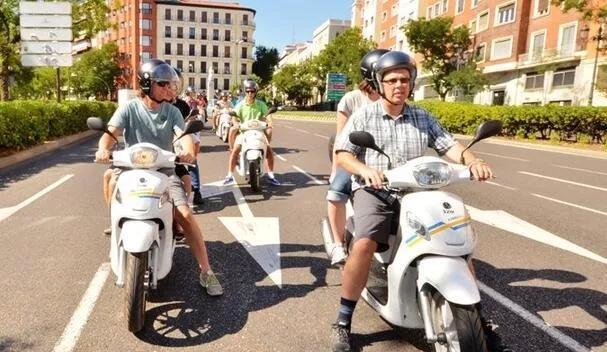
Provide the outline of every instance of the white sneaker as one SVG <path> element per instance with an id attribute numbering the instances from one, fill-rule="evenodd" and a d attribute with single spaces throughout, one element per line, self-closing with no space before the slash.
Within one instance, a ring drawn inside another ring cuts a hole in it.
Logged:
<path id="1" fill-rule="evenodd" d="M 331 265 L 344 265 L 347 258 L 347 255 L 344 248 L 341 244 L 336 244 L 331 251 Z"/>

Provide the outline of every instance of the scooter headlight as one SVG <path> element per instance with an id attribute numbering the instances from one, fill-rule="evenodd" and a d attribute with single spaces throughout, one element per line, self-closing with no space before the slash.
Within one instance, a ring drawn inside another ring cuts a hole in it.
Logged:
<path id="1" fill-rule="evenodd" d="M 448 164 L 440 162 L 428 162 L 416 166 L 413 170 L 413 174 L 415 179 L 419 185 L 424 186 L 440 186 L 447 185 L 451 178 L 451 170 L 448 165 Z"/>
<path id="2" fill-rule="evenodd" d="M 150 148 L 143 147 L 135 149 L 131 152 L 130 157 L 131 162 L 134 167 L 143 168 L 147 168 L 152 167 L 155 163 L 157 159 L 158 155 L 158 151 L 154 149 Z"/>
<path id="3" fill-rule="evenodd" d="M 406 216 L 408 225 L 418 236 L 422 237 L 426 237 L 427 233 L 427 229 L 426 228 L 423 224 L 413 213 L 409 212 L 407 212 Z"/>
<path id="4" fill-rule="evenodd" d="M 159 200 L 159 204 L 158 207 L 161 208 L 166 204 L 170 202 L 170 200 L 171 200 L 169 191 L 168 189 L 164 191 Z"/>

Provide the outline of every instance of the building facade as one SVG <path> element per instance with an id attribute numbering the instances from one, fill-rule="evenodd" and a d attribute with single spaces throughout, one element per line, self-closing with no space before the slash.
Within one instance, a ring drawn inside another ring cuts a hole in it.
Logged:
<path id="1" fill-rule="evenodd" d="M 110 18 L 116 29 L 105 32 L 106 41 L 115 41 L 119 47 L 120 65 L 123 71 L 121 81 L 116 83 L 119 88 L 137 88 L 136 70 L 140 63 L 151 58 L 160 58 L 183 72 L 185 85 L 196 90 L 206 89 L 211 86 L 215 89 L 228 90 L 252 72 L 255 24 L 255 10 L 241 6 L 235 2 L 192 0 L 173 1 L 167 0 L 150 1 L 146 0 L 125 0 L 115 3 L 123 6 L 110 13 Z"/>
<path id="2" fill-rule="evenodd" d="M 346 30 L 351 27 L 351 21 L 349 20 L 329 19 L 319 26 L 313 33 L 312 48 L 314 56 L 319 54 L 323 50 L 326 45 Z"/>

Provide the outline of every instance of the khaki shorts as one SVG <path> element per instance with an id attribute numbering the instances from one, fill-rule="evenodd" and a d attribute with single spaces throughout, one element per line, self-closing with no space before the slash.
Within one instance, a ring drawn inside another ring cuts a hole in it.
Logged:
<path id="1" fill-rule="evenodd" d="M 388 249 L 389 237 L 391 235 L 394 219 L 400 215 L 395 208 L 379 198 L 368 190 L 364 188 L 358 188 L 353 195 L 354 220 L 355 238 L 368 238 L 378 243 L 377 252 L 382 252 Z"/>

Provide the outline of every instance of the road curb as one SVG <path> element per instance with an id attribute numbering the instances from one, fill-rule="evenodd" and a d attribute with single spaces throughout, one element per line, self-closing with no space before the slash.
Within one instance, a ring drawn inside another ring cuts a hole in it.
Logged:
<path id="1" fill-rule="evenodd" d="M 52 141 L 48 141 L 43 144 L 31 148 L 5 157 L 0 158 L 0 170 L 40 155 L 56 150 L 60 148 L 80 141 L 90 137 L 98 133 L 97 131 L 86 131 L 65 137 Z"/>

